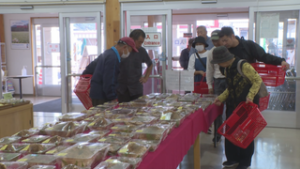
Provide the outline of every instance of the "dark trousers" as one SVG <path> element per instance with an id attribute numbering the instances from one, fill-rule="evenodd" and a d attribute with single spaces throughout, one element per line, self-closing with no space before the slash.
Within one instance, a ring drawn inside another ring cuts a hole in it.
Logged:
<path id="1" fill-rule="evenodd" d="M 104 104 L 106 101 L 102 99 L 92 99 L 92 104 L 95 108 L 95 106 Z"/>
<path id="2" fill-rule="evenodd" d="M 219 95 L 221 94 L 226 90 L 227 86 L 226 79 L 224 78 L 220 78 L 218 79 L 214 79 L 214 94 Z M 214 122 L 215 128 L 215 132 L 217 132 L 217 129 L 222 125 L 223 121 L 222 115 L 218 116 Z M 222 137 L 221 136 L 218 132 L 217 135 L 218 137 Z M 225 109 L 225 106 L 224 107 Z"/>
<path id="3" fill-rule="evenodd" d="M 130 92 L 127 88 L 125 91 L 121 93 L 119 92 L 117 92 L 118 98 L 118 102 L 120 103 L 125 102 L 129 102 L 137 99 L 142 96 L 144 95 L 142 94 L 134 95 L 130 95 Z"/>
<path id="4" fill-rule="evenodd" d="M 249 146 L 245 149 L 239 147 L 231 143 L 229 140 L 225 139 L 225 154 L 228 162 L 229 161 L 234 161 L 239 162 L 240 165 L 249 166 L 251 166 L 251 160 L 254 153 L 254 141 L 251 142 Z M 233 113 L 234 109 L 233 107 L 227 107 L 226 114 L 227 119 L 229 118 L 232 113 Z"/>

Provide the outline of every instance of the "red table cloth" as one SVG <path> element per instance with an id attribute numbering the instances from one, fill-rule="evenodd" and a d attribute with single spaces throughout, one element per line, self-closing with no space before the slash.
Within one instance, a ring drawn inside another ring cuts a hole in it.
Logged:
<path id="1" fill-rule="evenodd" d="M 210 105 L 204 112 L 201 108 L 194 113 L 187 117 L 179 127 L 174 129 L 168 136 L 159 146 L 154 152 L 147 154 L 138 168 L 139 169 L 175 169 L 179 165 L 183 158 L 187 153 L 190 148 L 194 143 L 198 136 L 201 131 L 206 132 L 215 119 L 223 112 L 223 106 Z"/>

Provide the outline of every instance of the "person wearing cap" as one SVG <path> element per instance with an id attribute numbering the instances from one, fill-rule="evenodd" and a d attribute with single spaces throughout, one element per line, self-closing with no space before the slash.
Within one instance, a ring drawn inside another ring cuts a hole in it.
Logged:
<path id="1" fill-rule="evenodd" d="M 127 58 L 133 50 L 134 52 L 138 52 L 135 46 L 135 42 L 131 38 L 127 37 L 124 37 L 119 40 L 115 46 L 107 50 L 99 57 L 97 65 L 94 72 L 91 80 L 90 95 L 92 102 L 93 106 L 99 105 L 109 101 L 117 101 L 117 87 L 118 85 L 117 78 L 120 72 L 119 68 L 120 64 L 122 58 Z"/>
<path id="2" fill-rule="evenodd" d="M 206 50 L 211 50 L 214 46 L 212 42 L 210 37 L 207 36 L 207 31 L 206 27 L 202 25 L 203 26 L 198 26 L 197 29 L 197 34 L 198 38 L 200 36 L 204 37 L 206 42 L 208 45 L 206 48 Z M 195 48 L 191 48 L 190 53 L 189 51 L 189 56 L 190 56 L 196 52 L 196 49 Z"/>
<path id="3" fill-rule="evenodd" d="M 227 85 L 227 89 L 215 99 L 214 104 L 220 106 L 224 102 L 226 102 L 227 109 L 226 110 L 226 118 L 228 119 L 239 104 L 244 101 L 247 103 L 252 102 L 258 105 L 259 101 L 259 98 L 257 94 L 260 88 L 262 82 L 261 78 L 254 68 L 246 61 L 241 61 L 240 68 L 245 77 L 242 76 L 238 71 L 237 67 L 240 60 L 238 56 L 237 57 L 230 53 L 225 46 L 221 46 L 214 49 L 213 54 L 213 59 L 211 60 L 211 64 L 217 64 L 225 69 L 225 74 Z M 254 151 L 254 141 L 251 142 L 249 146 L 245 149 L 239 147 L 230 142 L 229 140 L 225 139 L 225 153 L 227 160 L 223 164 L 224 167 L 232 167 L 238 165 L 236 169 L 247 169 L 251 164 L 251 159 L 253 155 Z"/>
<path id="4" fill-rule="evenodd" d="M 213 60 L 213 50 L 217 47 L 221 46 L 220 42 L 219 35 L 220 30 L 216 30 L 211 33 L 211 39 L 214 45 L 214 47 L 209 51 L 207 61 L 207 67 L 206 76 L 207 84 L 209 89 L 209 93 L 219 95 L 225 91 L 227 86 L 225 76 L 220 72 L 219 65 L 217 64 L 211 64 L 212 58 Z M 223 122 L 222 115 L 221 115 L 214 120 L 215 128 L 216 129 L 217 129 L 221 126 Z M 217 136 L 213 138 L 213 141 L 219 142 L 221 138 L 221 136 L 215 129 L 215 136 Z M 214 83 L 214 88 L 213 86 Z"/>
<path id="5" fill-rule="evenodd" d="M 196 82 L 200 82 L 201 80 L 205 82 L 206 80 L 205 75 L 206 69 L 207 57 L 209 52 L 205 49 L 208 45 L 206 42 L 204 37 L 200 36 L 196 38 L 195 39 L 192 45 L 196 50 L 197 52 L 190 56 L 188 67 L 188 71 L 194 71 L 194 76 L 195 74 L 194 81 Z M 202 60 L 199 60 L 200 59 Z"/>
<path id="6" fill-rule="evenodd" d="M 189 52 L 192 46 L 194 39 L 189 39 L 188 44 L 186 49 L 185 47 L 185 49 L 181 51 L 181 54 L 179 59 L 181 67 L 185 70 L 187 70 L 189 61 Z"/>
<path id="7" fill-rule="evenodd" d="M 119 103 L 132 101 L 142 96 L 143 96 L 143 84 L 144 84 L 148 81 L 149 77 L 152 72 L 153 65 L 151 60 L 145 48 L 142 47 L 142 45 L 146 36 L 145 32 L 143 30 L 139 29 L 134 29 L 130 34 L 130 38 L 134 40 L 137 50 L 138 48 L 138 53 L 130 53 L 130 55 L 126 58 L 122 58 L 122 61 L 120 65 L 120 73 L 118 77 L 118 81 L 119 85 L 117 90 L 118 98 Z M 146 63 L 147 67 L 145 71 L 144 76 L 143 75 L 142 70 L 143 72 L 142 65 L 144 63 Z"/>

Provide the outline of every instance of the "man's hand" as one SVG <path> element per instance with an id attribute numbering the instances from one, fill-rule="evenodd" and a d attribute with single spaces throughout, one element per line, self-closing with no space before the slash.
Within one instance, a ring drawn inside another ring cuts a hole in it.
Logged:
<path id="1" fill-rule="evenodd" d="M 200 70 L 201 71 L 196 71 L 195 70 L 194 75 L 199 75 L 199 74 L 203 76 L 205 76 L 205 72 Z"/>
<path id="2" fill-rule="evenodd" d="M 141 77 L 143 78 L 140 78 L 139 82 L 140 80 L 140 84 L 141 82 L 143 84 L 147 82 L 148 80 L 149 79 L 145 77 Z"/>
<path id="3" fill-rule="evenodd" d="M 213 88 L 212 88 L 210 89 L 209 90 L 209 94 L 214 94 Z"/>
<path id="4" fill-rule="evenodd" d="M 281 63 L 282 69 L 286 71 L 287 70 L 291 67 L 290 66 L 287 62 L 283 61 Z"/>
<path id="5" fill-rule="evenodd" d="M 246 100 L 246 104 L 254 102 L 253 101 L 253 100 L 247 97 Z"/>
<path id="6" fill-rule="evenodd" d="M 218 97 L 217 97 L 214 102 L 215 105 L 220 106 L 222 103 L 219 99 Z"/>

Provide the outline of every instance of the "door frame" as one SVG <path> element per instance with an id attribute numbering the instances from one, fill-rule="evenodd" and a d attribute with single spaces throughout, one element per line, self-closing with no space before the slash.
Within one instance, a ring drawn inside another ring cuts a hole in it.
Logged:
<path id="1" fill-rule="evenodd" d="M 96 17 L 97 31 L 97 35 L 98 55 L 102 52 L 101 47 L 101 14 L 102 10 L 97 12 L 93 12 L 73 13 L 59 13 L 60 33 L 60 41 L 61 61 L 61 83 L 62 89 L 61 91 L 62 95 L 61 100 L 62 98 L 62 113 L 67 113 L 69 108 L 68 91 L 70 90 L 69 88 L 68 79 L 69 77 L 67 73 L 67 67 L 68 69 L 67 63 L 70 52 L 70 46 L 68 45 L 69 33 L 66 29 L 67 28 L 65 27 L 69 25 L 65 25 L 65 18 L 87 17 Z"/>

